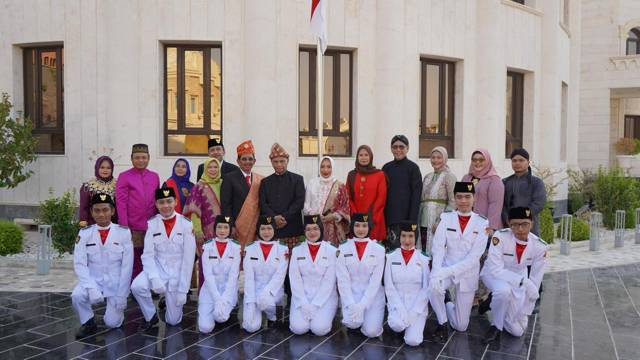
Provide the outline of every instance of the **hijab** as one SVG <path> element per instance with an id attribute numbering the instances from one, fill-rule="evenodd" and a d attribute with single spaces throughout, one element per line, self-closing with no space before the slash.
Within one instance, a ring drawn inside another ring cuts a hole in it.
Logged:
<path id="1" fill-rule="evenodd" d="M 186 200 L 186 196 L 182 193 L 182 189 L 185 188 L 190 192 L 193 184 L 190 180 L 190 165 L 187 159 L 183 158 L 178 158 L 174 164 L 172 170 L 172 174 L 170 178 L 174 180 L 178 188 L 178 195 L 180 199 L 180 204 L 185 204 Z M 185 163 L 186 167 L 186 174 L 182 176 L 178 176 L 175 171 L 176 165 L 181 161 Z"/>
<path id="2" fill-rule="evenodd" d="M 478 153 L 482 154 L 485 159 L 484 166 L 479 172 L 474 169 L 473 163 L 470 164 L 469 170 L 469 174 L 476 178 L 481 179 L 489 178 L 495 176 L 499 176 L 492 162 L 491 157 L 488 150 L 481 148 L 477 148 L 472 154 Z"/>
<path id="3" fill-rule="evenodd" d="M 319 182 L 323 184 L 333 184 L 333 183 L 336 179 L 333 173 L 335 167 L 335 163 L 333 159 L 332 158 L 328 156 L 323 156 L 319 163 L 319 174 L 318 172 L 319 178 Z M 322 163 L 324 160 L 328 160 L 330 162 L 332 171 L 330 176 L 326 178 L 321 175 L 320 170 Z"/>
<path id="4" fill-rule="evenodd" d="M 214 158 L 208 158 L 204 163 L 204 171 L 200 180 L 200 181 L 209 185 L 212 189 L 216 195 L 219 200 L 220 198 L 220 189 L 222 181 L 221 174 L 221 170 L 220 161 Z M 215 178 L 209 175 L 207 170 L 209 165 L 212 161 L 218 164 L 218 172 Z"/>
<path id="5" fill-rule="evenodd" d="M 96 178 L 96 179 L 100 180 L 104 182 L 109 182 L 113 180 L 114 164 L 112 160 L 109 156 L 100 156 L 96 161 L 94 168 L 94 174 Z M 105 161 L 106 161 L 110 164 L 111 168 L 111 175 L 108 177 L 104 178 L 99 175 L 99 170 L 101 166 L 101 164 Z"/>
<path id="6" fill-rule="evenodd" d="M 444 161 L 443 168 L 440 170 L 443 171 L 448 170 L 449 168 L 447 164 L 448 162 L 448 153 L 446 149 L 442 146 L 437 146 L 432 149 L 431 154 L 433 154 L 433 152 L 439 152 L 442 156 Z"/>
<path id="7" fill-rule="evenodd" d="M 361 174 L 370 174 L 379 171 L 373 164 L 373 153 L 371 149 L 368 145 L 362 145 L 357 148 L 355 163 L 355 171 Z M 361 150 L 365 150 L 369 154 L 370 160 L 367 165 L 361 165 L 358 160 L 358 155 Z"/>

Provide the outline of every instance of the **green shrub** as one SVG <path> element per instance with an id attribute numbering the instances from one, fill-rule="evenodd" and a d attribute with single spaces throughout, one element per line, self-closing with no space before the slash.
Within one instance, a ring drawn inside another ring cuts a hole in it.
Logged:
<path id="1" fill-rule="evenodd" d="M 550 209 L 547 205 L 541 212 L 539 216 L 540 226 L 540 238 L 549 244 L 554 243 L 554 229 L 553 216 Z"/>
<path id="2" fill-rule="evenodd" d="M 71 190 L 64 192 L 62 196 L 58 198 L 54 198 L 52 189 L 49 190 L 50 198 L 40 203 L 40 217 L 37 223 L 44 224 L 48 224 L 52 226 L 52 243 L 54 248 L 61 253 L 67 252 L 72 253 L 75 241 L 78 231 L 78 224 L 75 217 L 77 204 L 74 196 L 75 190 Z"/>
<path id="3" fill-rule="evenodd" d="M 5 221 L 0 220 L 0 256 L 18 253 L 22 251 L 22 247 L 23 243 L 24 233 L 21 227 L 13 222 Z"/>
<path id="4" fill-rule="evenodd" d="M 571 241 L 579 241 L 588 240 L 590 237 L 590 231 L 588 223 L 574 216 L 573 218 L 571 236 Z M 559 239 L 561 236 L 561 227 L 557 227 L 556 235 Z"/>
<path id="5" fill-rule="evenodd" d="M 640 198 L 638 193 L 640 187 L 635 179 L 627 176 L 622 168 L 616 166 L 608 169 L 599 168 L 594 185 L 594 200 L 596 209 L 603 214 L 603 225 L 612 230 L 615 226 L 615 216 L 616 210 L 625 210 L 626 214 L 626 228 L 634 228 L 635 209 L 640 206 Z"/>

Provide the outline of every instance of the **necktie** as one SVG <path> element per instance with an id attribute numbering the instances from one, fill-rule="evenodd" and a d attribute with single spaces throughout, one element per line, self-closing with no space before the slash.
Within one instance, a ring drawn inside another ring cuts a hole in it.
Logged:
<path id="1" fill-rule="evenodd" d="M 252 176 L 248 175 L 244 177 L 246 178 L 245 179 L 248 186 L 251 186 L 251 177 Z"/>

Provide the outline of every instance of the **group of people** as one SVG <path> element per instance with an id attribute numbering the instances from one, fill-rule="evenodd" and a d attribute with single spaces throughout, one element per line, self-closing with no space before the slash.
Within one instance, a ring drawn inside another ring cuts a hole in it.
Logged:
<path id="1" fill-rule="evenodd" d="M 130 290 L 145 315 L 144 330 L 159 322 L 151 293 L 161 294 L 167 324 L 179 324 L 189 290 L 197 283 L 200 332 L 212 332 L 216 322 L 227 321 L 238 300 L 238 275 L 243 269 L 242 328 L 251 332 L 259 330 L 265 316 L 268 321 L 276 321 L 276 306 L 285 305 L 285 292 L 290 306 L 290 330 L 298 335 L 311 331 L 319 336 L 329 332 L 339 305 L 343 324 L 373 338 L 381 334 L 386 305 L 389 325 L 394 331 L 403 332 L 408 345 L 420 344 L 430 302 L 440 325 L 433 336 L 447 337 L 449 326 L 465 332 L 480 278 L 491 294 L 479 303 L 478 312 L 492 311 L 492 327 L 486 338 L 490 342 L 505 330 L 519 337 L 526 328 L 528 317 L 539 294 L 546 252 L 544 243 L 536 236 L 537 214 L 544 205 L 544 184 L 530 173 L 528 152 L 516 148 L 511 156 L 514 175 L 501 181 L 486 150 L 474 151 L 469 173 L 458 183 L 447 165 L 448 153 L 443 147 L 434 148 L 430 158 L 434 171 L 422 178 L 418 165 L 407 158 L 409 143 L 404 135 L 395 135 L 390 143 L 394 159 L 379 170 L 373 165 L 373 151 L 364 144 L 357 149 L 355 166 L 344 185 L 333 176 L 333 159 L 324 156 L 319 165 L 319 176 L 305 185 L 303 177 L 287 170 L 289 155 L 281 145 L 273 144 L 269 157 L 275 173 L 266 178 L 252 171 L 256 158 L 251 140 L 237 146 L 237 166 L 224 161 L 225 147 L 215 138 L 209 142 L 209 158 L 198 169 L 198 183 L 191 183 L 188 160 L 177 159 L 171 177 L 160 186 L 159 175 L 147 169 L 150 157 L 146 144 L 133 145 L 131 158 L 133 167 L 114 179 L 112 159 L 101 157 L 96 163 L 96 177 L 82 185 L 80 211 L 81 229 L 75 245 L 74 263 L 79 282 L 71 296 L 82 323 L 78 336 L 83 337 L 96 331 L 91 305 L 107 300 L 104 322 L 109 327 L 120 327 Z M 453 299 L 448 290 L 455 288 Z M 423 252 L 416 251 L 416 242 Z"/>

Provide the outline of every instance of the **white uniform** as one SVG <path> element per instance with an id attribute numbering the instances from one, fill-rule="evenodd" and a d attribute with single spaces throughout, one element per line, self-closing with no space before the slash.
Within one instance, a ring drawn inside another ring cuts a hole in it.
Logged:
<path id="1" fill-rule="evenodd" d="M 465 228 L 464 234 L 461 230 L 457 211 L 441 213 L 441 219 L 435 234 L 432 249 L 432 269 L 430 277 L 430 302 L 440 324 L 449 321 L 452 327 L 459 331 L 466 331 L 473 302 L 474 294 L 478 287 L 480 265 L 479 260 L 487 246 L 487 238 L 486 229 L 488 225 L 487 219 L 473 212 Z M 444 304 L 445 292 L 450 286 L 455 286 L 455 299 L 453 303 Z"/>
<path id="2" fill-rule="evenodd" d="M 368 242 L 361 259 L 359 260 L 354 239 L 350 239 L 339 246 L 339 255 L 337 259 L 336 273 L 338 288 L 341 299 L 342 323 L 349 328 L 354 329 L 360 328 L 362 333 L 368 337 L 376 337 L 381 335 L 383 331 L 383 325 L 385 302 L 384 288 L 382 282 L 385 260 L 385 248 L 376 241 L 367 238 L 362 240 Z"/>
<path id="3" fill-rule="evenodd" d="M 289 273 L 292 295 L 290 311 L 290 329 L 293 333 L 301 335 L 311 330 L 315 335 L 324 336 L 331 330 L 333 320 L 337 311 L 338 297 L 336 286 L 336 256 L 337 248 L 325 241 L 321 241 L 314 262 L 310 253 L 308 242 L 303 242 L 292 249 Z"/>
<path id="4" fill-rule="evenodd" d="M 510 229 L 504 229 L 495 233 L 489 251 L 488 256 L 481 273 L 481 278 L 483 282 L 492 293 L 491 309 L 493 325 L 500 330 L 506 330 L 514 336 L 521 336 L 527 328 L 528 318 L 535 306 L 535 302 L 539 296 L 538 291 L 544 272 L 546 261 L 547 244 L 530 232 L 526 243 L 516 239 Z M 520 263 L 517 262 L 516 247 L 517 241 L 526 246 L 521 256 Z"/>
<path id="5" fill-rule="evenodd" d="M 242 320 L 242 328 L 249 332 L 254 332 L 260 329 L 262 322 L 262 311 L 266 314 L 267 318 L 272 321 L 276 321 L 276 304 L 282 304 L 284 296 L 284 281 L 287 273 L 288 259 L 288 247 L 275 241 L 268 242 L 273 244 L 265 260 L 259 240 L 254 242 L 245 248 L 246 253 L 243 261 L 244 279 L 244 290 Z"/>
<path id="6" fill-rule="evenodd" d="M 429 257 L 415 249 L 408 263 L 406 265 L 400 247 L 392 252 L 386 255 L 386 261 L 384 277 L 384 283 L 387 300 L 388 316 L 388 324 L 393 331 L 400 332 L 404 331 L 404 337 L 405 343 L 411 346 L 416 346 L 423 342 L 423 333 L 428 313 L 428 284 L 430 272 L 429 267 Z"/>
<path id="7" fill-rule="evenodd" d="M 191 222 L 185 217 L 176 213 L 176 221 L 168 238 L 161 215 L 157 214 L 149 220 L 144 242 L 144 249 L 141 259 L 143 266 L 143 270 L 134 280 L 131 286 L 131 290 L 141 309 L 146 321 L 150 321 L 156 312 L 156 308 L 151 298 L 151 290 L 159 294 L 165 293 L 166 304 L 165 321 L 172 326 L 182 322 L 182 307 L 186 302 L 186 298 L 190 285 L 195 256 L 196 246 Z"/>
<path id="8" fill-rule="evenodd" d="M 230 313 L 237 304 L 238 280 L 241 258 L 241 246 L 234 241 L 214 239 L 209 241 L 204 244 L 202 257 L 203 265 L 204 283 L 199 293 L 198 310 L 198 324 L 200 332 L 209 333 L 215 328 L 215 322 L 224 322 L 229 319 Z M 222 256 L 219 254 L 216 241 L 226 242 L 227 244 Z"/>
<path id="9" fill-rule="evenodd" d="M 110 223 L 108 235 L 104 244 L 102 244 L 98 225 L 94 225 L 80 230 L 74 249 L 74 269 L 78 279 L 78 283 L 71 294 L 72 304 L 83 324 L 94 316 L 91 305 L 107 300 L 107 305 L 104 317 L 104 322 L 108 327 L 115 328 L 122 324 L 126 307 L 133 264 L 133 246 L 129 229 Z"/>

